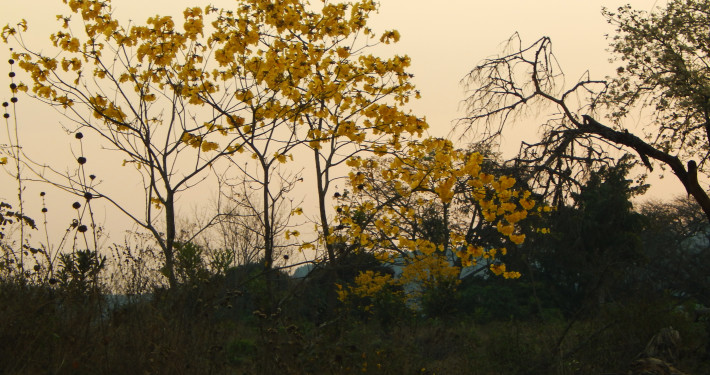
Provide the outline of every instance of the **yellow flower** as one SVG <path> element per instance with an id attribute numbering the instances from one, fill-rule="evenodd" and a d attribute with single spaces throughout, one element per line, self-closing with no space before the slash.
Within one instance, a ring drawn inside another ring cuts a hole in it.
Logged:
<path id="1" fill-rule="evenodd" d="M 524 199 L 520 199 L 519 204 L 526 210 L 530 210 L 535 206 L 535 202 L 526 198 L 522 198 Z"/>
<path id="2" fill-rule="evenodd" d="M 521 234 L 519 235 L 510 235 L 509 237 L 512 242 L 518 245 L 522 244 L 524 242 L 525 238 L 525 234 Z"/>
<path id="3" fill-rule="evenodd" d="M 152 197 L 150 200 L 155 206 L 156 209 L 160 209 L 162 207 L 163 203 L 160 199 L 156 197 Z"/>
<path id="4" fill-rule="evenodd" d="M 489 174 L 483 173 L 481 173 L 479 177 L 481 181 L 484 185 L 491 184 L 494 180 L 494 176 Z"/>
<path id="5" fill-rule="evenodd" d="M 506 270 L 506 268 L 505 264 L 492 264 L 490 267 L 490 269 L 494 274 L 499 276 L 499 275 L 503 274 Z"/>
<path id="6" fill-rule="evenodd" d="M 485 220 L 489 222 L 491 222 L 495 221 L 496 217 L 496 215 L 494 212 L 490 211 L 483 211 L 483 215 Z"/>
<path id="7" fill-rule="evenodd" d="M 503 272 L 503 274 L 504 278 L 509 279 L 516 279 L 520 277 L 522 275 L 518 272 L 513 271 L 511 272 Z"/>
<path id="8" fill-rule="evenodd" d="M 213 142 L 203 142 L 201 146 L 201 148 L 203 152 L 207 152 L 211 151 L 216 150 L 220 147 L 219 146 L 217 143 Z"/>
<path id="9" fill-rule="evenodd" d="M 426 255 L 430 255 L 434 253 L 436 250 L 436 246 L 431 242 L 427 240 L 417 240 L 417 247 L 419 251 Z"/>
<path id="10" fill-rule="evenodd" d="M 439 196 L 443 203 L 449 203 L 452 199 L 454 195 L 454 191 L 453 189 L 456 181 L 454 177 L 450 177 L 435 188 L 435 191 Z"/>
<path id="11" fill-rule="evenodd" d="M 348 47 L 340 47 L 337 49 L 337 53 L 340 58 L 343 59 L 349 56 L 349 52 L 347 48 Z"/>
<path id="12" fill-rule="evenodd" d="M 467 254 L 468 254 L 474 257 L 480 257 L 484 254 L 484 250 L 483 247 L 479 246 L 468 245 L 467 248 Z"/>
<path id="13" fill-rule="evenodd" d="M 501 190 L 507 190 L 514 186 L 516 181 L 515 178 L 510 177 L 506 176 L 502 176 L 499 178 L 500 186 Z"/>
<path id="14" fill-rule="evenodd" d="M 498 231 L 505 236 L 509 236 L 513 233 L 514 229 L 514 226 L 509 224 L 507 225 L 503 224 L 503 222 L 499 220 L 496 226 Z"/>
<path id="15" fill-rule="evenodd" d="M 355 168 L 359 167 L 361 162 L 361 158 L 357 157 L 351 157 L 346 161 L 346 165 Z"/>
<path id="16" fill-rule="evenodd" d="M 388 31 L 384 33 L 380 39 L 380 41 L 386 44 L 388 44 L 392 42 L 398 42 L 400 38 L 400 33 L 396 30 L 391 30 L 393 31 Z"/>
<path id="17" fill-rule="evenodd" d="M 312 140 L 310 141 L 309 142 L 309 146 L 314 149 L 317 150 L 321 149 L 321 146 L 319 141 L 317 140 Z"/>
<path id="18" fill-rule="evenodd" d="M 302 243 L 299 249 L 299 251 L 307 250 L 311 250 L 315 249 L 315 246 L 311 243 L 303 242 L 305 243 Z"/>

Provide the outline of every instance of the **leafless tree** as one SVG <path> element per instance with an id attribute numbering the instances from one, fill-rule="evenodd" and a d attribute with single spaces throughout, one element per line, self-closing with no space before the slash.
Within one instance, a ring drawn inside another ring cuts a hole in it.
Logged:
<path id="1" fill-rule="evenodd" d="M 607 125 L 597 120 L 604 110 L 614 109 L 613 99 L 618 96 L 619 81 L 593 80 L 587 72 L 572 87 L 565 87 L 564 75 L 553 53 L 551 40 L 547 37 L 541 38 L 529 46 L 524 46 L 516 33 L 508 42 L 506 54 L 485 60 L 469 73 L 463 82 L 469 92 L 465 102 L 468 115 L 457 124 L 456 131 L 468 134 L 475 133 L 485 140 L 492 140 L 500 136 L 504 129 L 514 121 L 528 115 L 533 108 L 552 107 L 555 113 L 540 127 L 541 136 L 538 142 L 523 143 L 517 156 L 511 161 L 526 171 L 536 187 L 558 204 L 563 201 L 565 192 L 578 186 L 588 173 L 602 164 L 610 163 L 613 159 L 608 150 L 612 148 L 636 153 L 647 168 L 652 171 L 654 161 L 671 169 L 688 193 L 699 203 L 706 215 L 710 218 L 710 199 L 699 183 L 695 161 L 687 159 L 687 167 L 680 159 L 681 150 L 666 147 L 660 139 L 643 139 L 621 124 L 620 118 L 610 118 L 613 124 Z M 653 131 L 652 123 L 646 131 Z"/>

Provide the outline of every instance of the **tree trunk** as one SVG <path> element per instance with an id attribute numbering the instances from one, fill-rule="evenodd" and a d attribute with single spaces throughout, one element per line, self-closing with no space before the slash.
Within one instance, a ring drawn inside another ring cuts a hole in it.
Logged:
<path id="1" fill-rule="evenodd" d="M 267 274 L 273 265 L 273 238 L 272 223 L 270 215 L 269 202 L 269 173 L 268 165 L 264 165 L 263 168 L 264 175 L 263 190 L 263 214 L 264 236 L 264 243 L 265 249 L 264 258 L 264 267 Z"/>
<path id="2" fill-rule="evenodd" d="M 174 193 L 168 190 L 165 201 L 166 229 L 166 240 L 164 249 L 165 259 L 165 269 L 170 288 L 173 289 L 177 284 L 174 267 L 174 249 L 176 233 L 175 222 Z"/>
<path id="3" fill-rule="evenodd" d="M 326 210 L 326 202 L 325 202 L 328 186 L 327 176 L 323 176 L 326 172 L 322 171 L 320 161 L 320 155 L 317 149 L 314 149 L 317 183 L 317 190 L 319 209 L 320 224 L 324 239 L 325 246 L 327 251 L 329 262 L 333 263 L 337 260 L 333 244 L 329 244 L 327 240 L 330 234 Z M 326 180 L 324 184 L 324 179 Z"/>

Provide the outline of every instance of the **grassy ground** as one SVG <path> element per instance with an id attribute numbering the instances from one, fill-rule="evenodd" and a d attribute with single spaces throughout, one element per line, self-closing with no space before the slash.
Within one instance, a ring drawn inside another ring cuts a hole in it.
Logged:
<path id="1" fill-rule="evenodd" d="M 156 291 L 151 299 L 137 298 L 121 307 L 112 310 L 100 294 L 67 292 L 59 288 L 21 286 L 17 283 L 4 282 L 0 286 L 0 374 L 405 374 L 625 374 L 630 362 L 640 354 L 651 337 L 663 327 L 673 326 L 683 338 L 674 365 L 690 374 L 710 373 L 707 349 L 708 321 L 697 321 L 660 301 L 605 306 L 593 315 L 573 322 L 568 318 L 515 320 L 502 318 L 481 322 L 462 312 L 433 320 L 404 313 L 385 322 L 377 316 L 352 312 L 339 308 L 321 312 L 304 288 L 291 290 L 278 306 L 269 309 L 259 308 L 259 296 L 241 291 L 231 291 L 218 287 L 186 287 L 176 291 Z"/>

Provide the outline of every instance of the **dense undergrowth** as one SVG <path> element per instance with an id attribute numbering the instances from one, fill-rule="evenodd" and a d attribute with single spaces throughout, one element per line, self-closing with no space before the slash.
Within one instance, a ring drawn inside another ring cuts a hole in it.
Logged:
<path id="1" fill-rule="evenodd" d="M 274 274 L 269 281 L 256 267 L 242 266 L 203 281 L 183 284 L 172 290 L 156 288 L 151 294 L 118 297 L 102 293 L 100 287 L 74 291 L 60 286 L 34 285 L 18 280 L 4 280 L 0 286 L 0 373 L 9 374 L 339 374 L 371 373 L 376 374 L 625 374 L 629 364 L 642 354 L 647 343 L 661 328 L 673 326 L 683 339 L 673 358 L 676 367 L 692 374 L 709 373 L 708 340 L 709 321 L 695 318 L 687 308 L 671 297 L 645 298 L 601 305 L 593 314 L 569 316 L 549 308 L 545 316 L 519 312 L 526 285 L 521 281 L 497 281 L 488 288 L 497 288 L 499 296 L 515 290 L 524 292 L 506 301 L 490 293 L 474 293 L 486 300 L 467 299 L 463 285 L 454 309 L 435 317 L 392 305 L 366 312 L 345 306 L 337 300 L 333 281 L 349 276 L 326 267 L 306 279 L 295 279 L 283 274 Z M 272 285 L 272 293 L 265 293 L 266 284 Z"/>

